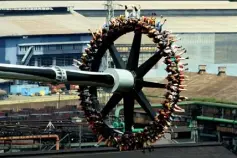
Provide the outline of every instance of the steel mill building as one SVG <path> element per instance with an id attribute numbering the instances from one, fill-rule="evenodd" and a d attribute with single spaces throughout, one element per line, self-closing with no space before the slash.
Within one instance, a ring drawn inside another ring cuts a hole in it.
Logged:
<path id="1" fill-rule="evenodd" d="M 72 59 L 75 58 L 75 59 L 79 58 L 83 50 L 91 38 L 91 34 L 87 30 L 91 27 L 90 20 L 75 12 L 71 11 L 70 7 L 67 6 L 63 7 L 46 7 L 14 8 L 4 9 L 0 10 L 1 17 L 0 18 L 0 63 L 21 64 L 35 66 L 47 66 L 56 65 L 66 67 L 72 67 Z"/>
<path id="2" fill-rule="evenodd" d="M 1 25 L 0 30 L 0 62 L 10 63 L 14 64 L 22 62 L 29 65 L 46 66 L 52 65 L 67 66 L 71 66 L 73 58 L 78 58 L 88 42 L 92 38 L 88 29 L 95 30 L 102 26 L 105 23 L 107 14 L 106 1 L 90 1 L 86 2 L 78 1 L 36 1 L 26 2 L 0 2 L 1 14 L 0 21 Z M 164 26 L 164 29 L 172 30 L 173 33 L 178 34 L 181 38 L 180 44 L 187 49 L 190 59 L 188 60 L 189 66 L 189 71 L 198 72 L 198 65 L 206 65 L 206 72 L 217 74 L 219 66 L 226 67 L 226 75 L 237 75 L 235 71 L 237 67 L 236 63 L 237 57 L 236 51 L 237 47 L 235 42 L 237 39 L 237 24 L 236 20 L 237 14 L 237 4 L 229 2 L 177 2 L 170 3 L 168 2 L 141 1 L 137 2 L 127 1 L 116 1 L 113 6 L 115 17 L 124 13 L 124 8 L 118 4 L 130 6 L 134 4 L 141 4 L 141 16 L 151 16 L 151 13 L 156 13 L 158 19 L 161 14 L 167 18 L 167 22 Z M 115 43 L 125 62 L 132 43 L 133 34 L 129 33 L 119 38 Z M 147 37 L 143 35 L 141 48 L 140 63 L 146 61 L 156 49 L 151 40 Z M 151 78 L 163 77 L 167 74 L 164 70 L 165 65 L 160 62 L 148 73 L 146 77 Z M 109 65 L 113 65 L 109 61 Z"/>

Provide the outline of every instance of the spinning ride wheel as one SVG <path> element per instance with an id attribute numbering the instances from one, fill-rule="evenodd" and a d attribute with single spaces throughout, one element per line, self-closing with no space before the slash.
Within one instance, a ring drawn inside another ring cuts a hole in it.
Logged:
<path id="1" fill-rule="evenodd" d="M 183 90 L 185 90 L 181 82 L 185 80 L 183 72 L 185 70 L 179 60 L 185 59 L 175 53 L 182 51 L 186 51 L 174 46 L 175 36 L 168 31 L 157 31 L 154 26 L 155 22 L 155 18 L 147 18 L 143 17 L 139 19 L 131 18 L 126 20 L 122 17 L 119 17 L 112 20 L 109 29 L 103 29 L 93 33 L 93 38 L 90 42 L 90 47 L 85 49 L 85 53 L 81 58 L 80 70 L 87 71 L 98 72 L 102 58 L 108 49 L 117 69 L 122 69 L 131 72 L 134 80 L 133 82 L 133 86 L 124 89 L 116 90 L 105 106 L 100 112 L 99 107 L 99 102 L 97 99 L 97 87 L 93 86 L 80 86 L 79 90 L 80 94 L 81 105 L 85 113 L 86 118 L 95 134 L 103 136 L 106 140 L 106 145 L 117 147 L 121 150 L 130 150 L 139 149 L 150 146 L 164 135 L 164 131 L 171 125 L 170 122 L 172 119 L 172 112 L 177 111 L 182 112 L 182 109 L 178 107 L 177 102 L 182 101 L 186 98 L 178 94 Z M 125 132 L 121 133 L 111 127 L 106 123 L 105 119 L 109 112 L 123 99 L 124 103 L 124 112 Z M 145 87 L 166 88 L 168 91 L 165 95 L 166 99 L 163 103 L 163 108 L 157 113 L 153 110 L 151 105 L 141 89 Z M 144 77 L 148 72 L 162 57 L 165 57 L 164 63 L 167 64 L 166 71 L 169 73 L 167 77 L 168 84 L 155 83 L 144 81 Z M 143 132 L 139 133 L 132 133 L 133 115 L 135 99 L 151 119 L 152 121 L 149 126 L 145 127 Z M 122 35 L 134 31 L 134 36 L 128 61 L 126 65 L 122 60 L 113 42 Z M 157 46 L 157 50 L 149 59 L 139 66 L 138 65 L 142 35 L 144 34 L 151 38 Z"/>

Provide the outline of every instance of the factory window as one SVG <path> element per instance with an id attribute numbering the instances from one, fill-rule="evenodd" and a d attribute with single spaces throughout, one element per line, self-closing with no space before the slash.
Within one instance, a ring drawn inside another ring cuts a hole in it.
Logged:
<path id="1" fill-rule="evenodd" d="M 73 47 L 74 50 L 78 50 L 81 49 L 81 45 L 79 44 L 74 44 Z"/>
<path id="2" fill-rule="evenodd" d="M 120 52 L 122 51 L 122 47 L 116 47 L 117 51 Z"/>
<path id="3" fill-rule="evenodd" d="M 45 50 L 49 50 L 49 45 L 46 45 L 42 48 Z"/>
<path id="4" fill-rule="evenodd" d="M 54 45 L 49 45 L 49 50 L 56 50 L 56 46 Z"/>
<path id="5" fill-rule="evenodd" d="M 29 48 L 29 46 L 23 46 L 21 47 L 20 48 L 21 53 L 22 52 L 26 52 Z"/>
<path id="6" fill-rule="evenodd" d="M 128 47 L 122 47 L 122 52 L 128 52 Z"/>
<path id="7" fill-rule="evenodd" d="M 56 45 L 56 50 L 62 50 L 62 45 Z"/>
<path id="8" fill-rule="evenodd" d="M 64 58 L 62 57 L 56 57 L 56 65 L 59 66 L 64 66 Z"/>
<path id="9" fill-rule="evenodd" d="M 73 59 L 75 59 L 75 56 L 65 56 L 67 55 L 64 56 L 56 57 L 56 65 L 59 66 L 71 66 L 73 63 Z"/>
<path id="10" fill-rule="evenodd" d="M 71 66 L 73 63 L 73 57 L 72 56 L 70 57 L 71 56 L 66 56 L 64 60 L 65 61 L 64 65 L 67 66 Z"/>
<path id="11" fill-rule="evenodd" d="M 147 52 L 151 52 L 152 48 L 153 47 L 147 47 Z"/>
<path id="12" fill-rule="evenodd" d="M 73 45 L 65 44 L 67 45 L 62 45 L 63 48 L 61 49 L 66 50 L 72 50 L 73 49 Z"/>
<path id="13" fill-rule="evenodd" d="M 140 50 L 142 52 L 154 52 L 156 49 L 156 47 L 141 47 Z"/>
<path id="14" fill-rule="evenodd" d="M 30 67 L 31 66 L 35 66 L 35 58 L 31 58 L 29 62 Z"/>
<path id="15" fill-rule="evenodd" d="M 23 51 L 23 47 L 19 47 L 19 51 L 22 52 Z"/>
<path id="16" fill-rule="evenodd" d="M 156 50 L 156 47 L 150 47 L 150 51 L 153 52 Z"/>
<path id="17" fill-rule="evenodd" d="M 120 52 L 128 52 L 128 47 L 116 47 L 117 51 Z"/>
<path id="18" fill-rule="evenodd" d="M 42 49 L 40 48 L 43 46 L 34 46 L 34 50 L 38 51 Z"/>
<path id="19" fill-rule="evenodd" d="M 51 66 L 52 64 L 52 57 L 42 57 L 41 60 L 41 66 Z"/>
<path id="20" fill-rule="evenodd" d="M 152 47 L 152 52 L 156 52 L 157 48 L 156 47 Z"/>

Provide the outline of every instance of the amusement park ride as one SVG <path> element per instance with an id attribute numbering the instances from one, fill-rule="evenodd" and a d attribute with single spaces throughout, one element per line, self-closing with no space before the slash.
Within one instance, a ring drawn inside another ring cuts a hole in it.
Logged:
<path id="1" fill-rule="evenodd" d="M 162 23 L 155 24 L 156 17 L 141 17 L 138 15 L 129 16 L 125 10 L 125 15 L 111 19 L 109 26 L 92 33 L 93 38 L 90 42 L 90 47 L 86 48 L 79 61 L 75 60 L 75 64 L 79 69 L 78 71 L 74 70 L 68 70 L 58 67 L 36 67 L 5 64 L 0 64 L 0 78 L 8 79 L 27 80 L 55 83 L 77 84 L 80 86 L 79 91 L 79 99 L 90 127 L 99 138 L 99 142 L 104 140 L 108 146 L 117 147 L 120 151 L 150 148 L 154 142 L 162 138 L 165 132 L 171 124 L 173 112 L 184 112 L 177 104 L 187 98 L 180 95 L 181 91 L 186 90 L 183 82 L 187 79 L 184 73 L 186 64 L 181 63 L 181 60 L 188 59 L 180 57 L 186 50 L 173 44 L 179 39 L 169 31 L 162 30 Z M 106 118 L 107 114 L 123 99 L 124 101 L 124 112 L 125 132 L 121 132 L 113 128 L 107 123 Z M 168 74 L 167 78 L 168 84 L 155 83 L 146 81 L 143 78 L 152 67 L 164 56 L 164 62 L 167 66 L 166 70 Z M 151 105 L 142 91 L 143 87 L 163 88 L 167 90 L 163 104 L 163 108 L 157 112 L 153 111 Z M 149 126 L 145 127 L 142 133 L 132 133 L 133 119 L 133 115 L 135 100 L 137 101 L 151 119 Z M 134 37 L 127 65 L 121 59 L 114 45 L 114 41 L 123 35 L 130 32 L 134 32 Z M 143 34 L 147 35 L 156 44 L 157 50 L 149 59 L 138 67 L 141 39 Z M 102 57 L 108 49 L 116 67 L 114 70 L 110 68 L 102 72 L 98 72 Z M 108 92 L 113 92 L 112 96 L 104 108 L 100 110 L 99 102 L 97 99 L 97 87 L 102 87 Z M 135 6 L 135 14 L 137 10 Z"/>

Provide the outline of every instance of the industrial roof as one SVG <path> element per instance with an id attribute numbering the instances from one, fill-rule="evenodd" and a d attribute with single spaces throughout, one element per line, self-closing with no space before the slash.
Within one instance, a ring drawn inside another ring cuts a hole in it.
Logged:
<path id="1" fill-rule="evenodd" d="M 7 36 L 24 36 L 28 35 L 61 34 L 87 33 L 89 33 L 88 29 L 94 30 L 98 28 L 104 24 L 106 18 L 100 17 L 89 17 L 87 18 L 75 12 L 72 14 L 44 15 L 22 16 L 4 16 L 0 17 L 0 21 L 1 25 L 0 30 L 0 37 Z M 237 16 L 230 16 L 226 17 L 222 16 L 210 16 L 208 17 L 168 17 L 163 29 L 171 30 L 175 33 L 188 33 L 199 32 L 203 33 L 218 32 L 237 32 Z M 132 37 L 131 34 L 127 34 L 118 39 L 117 44 L 126 44 L 131 41 Z M 152 42 L 149 38 L 144 36 L 142 44 L 151 44 Z"/>
<path id="2" fill-rule="evenodd" d="M 89 20 L 83 16 L 77 13 L 72 11 L 72 13 L 63 14 L 43 15 L 34 15 L 30 16 L 24 15 L 20 16 L 0 16 L 0 37 L 9 36 L 17 36 L 38 35 L 43 35 L 64 34 L 86 33 L 89 33 L 88 28 L 95 29 L 93 24 L 92 24 L 90 20 Z"/>
<path id="3" fill-rule="evenodd" d="M 168 17 L 166 23 L 163 28 L 167 30 L 172 30 L 173 33 L 208 33 L 227 32 L 237 32 L 237 17 L 235 16 L 224 17 L 220 16 L 215 17 L 211 16 L 209 17 Z M 116 41 L 115 40 L 115 44 L 129 44 L 133 43 L 131 42 L 133 38 L 133 33 L 129 33 L 122 36 Z M 105 22 L 105 18 L 96 17 L 90 17 L 91 21 L 96 25 L 101 25 Z M 152 40 L 147 37 L 148 36 L 143 36 L 142 39 L 141 44 L 153 44 Z"/>
<path id="4" fill-rule="evenodd" d="M 117 4 L 128 5 L 133 5 L 140 4 L 142 7 L 142 9 L 237 9 L 237 3 L 234 3 L 226 1 L 118 1 L 113 3 Z M 19 8 L 40 7 L 55 7 L 72 6 L 76 9 L 86 10 L 90 10 L 105 9 L 104 5 L 107 1 L 87 1 L 85 4 L 85 1 L 1 1 L 0 4 L 0 9 L 13 8 Z M 116 8 L 114 9 L 123 9 L 123 7 L 119 7 L 118 5 L 114 7 Z"/>
<path id="5" fill-rule="evenodd" d="M 212 17 L 214 16 L 211 16 L 207 17 L 168 17 L 167 20 L 166 24 L 164 25 L 163 29 L 170 30 L 174 33 L 220 33 L 227 32 L 225 33 L 232 32 L 237 32 L 237 17 L 235 16 L 230 16 L 226 17 L 222 16 Z M 134 33 L 129 33 L 122 36 L 116 41 L 115 40 L 115 44 L 127 44 L 132 43 L 133 36 L 132 34 Z M 95 17 L 91 17 L 87 18 L 91 20 L 95 25 L 101 25 L 105 22 L 105 18 Z M 148 36 L 143 36 L 142 39 L 141 44 L 153 44 L 152 40 L 147 37 Z"/>
<path id="6" fill-rule="evenodd" d="M 203 32 L 237 32 L 237 16 L 208 16 L 204 17 L 200 16 L 201 17 L 167 17 L 167 21 L 163 28 L 164 29 L 168 30 L 172 30 L 172 32 L 184 33 Z M 97 17 L 88 17 L 94 24 L 102 26 L 105 21 L 105 18 Z M 157 19 L 159 18 L 158 16 Z"/>
<path id="7" fill-rule="evenodd" d="M 18 46 L 35 46 L 50 45 L 55 45 L 70 44 L 68 45 L 73 44 L 87 44 L 91 42 L 89 41 L 72 41 L 68 42 L 49 42 L 35 43 L 30 43 L 22 44 L 18 44 Z"/>
<path id="8" fill-rule="evenodd" d="M 84 33 L 88 33 L 89 28 L 93 30 L 98 28 L 104 24 L 106 18 L 100 17 L 93 17 L 87 18 L 79 14 L 72 10 L 72 14 L 44 15 L 20 16 L 0 16 L 0 21 L 1 25 L 0 30 L 0 37 L 5 36 L 19 36 L 32 35 L 55 34 L 65 34 Z M 164 27 L 164 29 L 172 30 L 174 32 L 182 33 L 201 32 L 237 32 L 237 16 L 209 16 L 205 17 L 201 17 L 168 17 L 168 20 Z M 118 1 L 115 3 L 126 4 L 131 4 L 138 3 L 142 5 L 142 9 L 211 9 L 237 9 L 237 3 L 234 3 L 222 1 L 195 1 L 191 2 L 183 1 L 167 1 L 169 2 L 161 1 L 141 1 L 137 2 L 131 1 Z M 15 8 L 45 7 L 74 6 L 74 9 L 104 9 L 105 1 L 87 1 L 85 4 L 85 1 L 0 1 L 0 9 Z M 132 36 L 126 35 L 122 38 L 120 38 L 118 43 L 124 44 L 131 40 Z M 145 41 L 149 41 L 144 43 L 145 44 L 152 43 L 147 39 L 149 38 L 144 37 Z"/>

